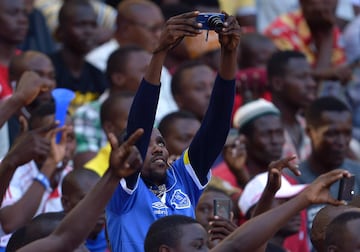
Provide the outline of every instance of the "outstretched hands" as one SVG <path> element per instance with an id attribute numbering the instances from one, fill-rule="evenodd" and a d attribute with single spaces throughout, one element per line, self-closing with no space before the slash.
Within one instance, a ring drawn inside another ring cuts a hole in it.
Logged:
<path id="1" fill-rule="evenodd" d="M 23 165 L 34 159 L 40 159 L 44 160 L 48 155 L 51 148 L 51 144 L 49 139 L 43 137 L 43 135 L 54 129 L 57 126 L 55 125 L 49 125 L 39 128 L 32 130 L 27 130 L 27 126 L 23 131 L 20 136 L 16 139 L 13 145 L 5 157 L 5 159 L 10 160 L 12 164 L 16 167 Z M 20 121 L 27 120 L 22 117 Z M 31 146 L 31 148 L 28 147 Z"/>
<path id="2" fill-rule="evenodd" d="M 40 77 L 36 72 L 31 71 L 27 71 L 22 74 L 22 75 L 17 85 L 14 95 L 16 97 L 21 101 L 23 105 L 27 105 L 31 103 L 39 94 L 41 92 L 47 92 L 55 88 L 55 82 L 50 80 L 49 79 Z"/>
<path id="3" fill-rule="evenodd" d="M 232 221 L 232 220 L 227 219 L 220 216 L 215 216 L 210 220 L 209 225 L 210 227 L 208 233 L 209 231 L 209 239 L 210 247 L 214 247 L 219 242 L 226 238 L 229 235 L 233 232 L 234 232 L 237 227 Z"/>
<path id="4" fill-rule="evenodd" d="M 218 32 L 219 34 L 219 41 L 223 49 L 227 51 L 233 51 L 237 49 L 240 42 L 240 35 L 241 33 L 240 26 L 234 16 L 229 16 L 227 13 L 223 12 L 224 16 L 225 14 L 225 18 L 224 27 Z"/>
<path id="5" fill-rule="evenodd" d="M 200 29 L 202 25 L 196 22 L 196 17 L 200 13 L 197 11 L 192 11 L 194 12 L 189 12 L 178 15 L 170 18 L 165 24 L 164 30 L 161 35 L 158 47 L 155 49 L 154 54 L 163 51 L 167 51 L 172 48 L 179 44 L 185 36 L 189 36 L 194 37 L 201 33 Z"/>
<path id="6" fill-rule="evenodd" d="M 343 205 L 344 202 L 333 198 L 330 193 L 330 186 L 340 179 L 344 177 L 350 177 L 351 175 L 347 170 L 337 169 L 321 175 L 302 191 L 300 195 L 304 196 L 308 202 L 308 204 L 321 204 L 326 203 L 334 205 Z"/>
<path id="7" fill-rule="evenodd" d="M 138 150 L 135 146 L 135 144 L 145 131 L 142 129 L 137 129 L 127 140 L 120 145 L 118 140 L 116 136 L 112 133 L 108 133 L 107 137 L 109 141 L 112 148 L 110 159 L 110 169 L 114 175 L 118 176 L 119 178 L 123 178 L 131 175 L 140 169 L 142 165 L 142 159 L 140 154 Z"/>
<path id="8" fill-rule="evenodd" d="M 289 168 L 296 176 L 300 176 L 301 174 L 297 166 L 290 161 L 292 161 L 297 157 L 294 155 L 289 157 L 288 157 L 275 161 L 274 161 L 269 164 L 268 173 L 268 178 L 266 187 L 268 191 L 274 194 L 280 189 L 281 185 L 281 174 L 283 169 L 285 168 Z"/>

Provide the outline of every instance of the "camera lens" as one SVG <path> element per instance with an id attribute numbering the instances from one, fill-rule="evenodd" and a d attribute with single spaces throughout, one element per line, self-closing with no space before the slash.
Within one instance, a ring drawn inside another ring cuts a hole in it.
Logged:
<path id="1" fill-rule="evenodd" d="M 213 30 L 221 30 L 224 26 L 224 24 L 220 16 L 211 16 L 208 20 L 208 27 Z"/>

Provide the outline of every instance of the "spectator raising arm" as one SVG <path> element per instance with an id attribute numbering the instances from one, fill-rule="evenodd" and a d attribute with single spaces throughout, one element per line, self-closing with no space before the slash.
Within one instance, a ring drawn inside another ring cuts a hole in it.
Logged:
<path id="1" fill-rule="evenodd" d="M 201 126 L 198 132 L 194 138 L 189 148 L 189 158 L 197 176 L 202 184 L 206 183 L 207 179 L 206 177 L 214 161 L 221 151 L 225 143 L 230 126 L 232 109 L 235 93 L 235 77 L 237 66 L 237 51 L 240 41 L 240 27 L 235 18 L 231 16 L 226 16 L 224 27 L 219 33 L 219 40 L 221 47 L 220 66 L 218 76 L 216 78 L 209 105 Z"/>
<path id="2" fill-rule="evenodd" d="M 16 89 L 15 93 L 10 97 L 0 102 L 0 127 L 2 127 L 7 120 L 22 107 L 29 104 L 37 97 L 40 92 L 45 92 L 50 90 L 54 88 L 54 83 L 46 78 L 40 77 L 37 73 L 33 72 L 25 72 L 21 77 Z"/>
<path id="3" fill-rule="evenodd" d="M 195 20 L 195 18 L 200 13 L 196 11 L 172 17 L 166 23 L 160 39 L 159 45 L 154 52 L 150 63 L 145 74 L 144 79 L 140 85 L 133 102 L 128 119 L 127 133 L 132 134 L 137 128 L 144 128 L 144 134 L 140 140 L 136 144 L 144 160 L 145 158 L 151 135 L 154 123 L 156 110 L 160 91 L 160 82 L 161 70 L 168 51 L 175 46 L 186 36 L 195 36 L 200 33 L 198 24 Z M 133 188 L 138 178 L 138 173 L 133 173 L 135 174 L 127 178 L 127 184 L 128 188 Z"/>
<path id="4" fill-rule="evenodd" d="M 312 204 L 322 204 L 326 203 L 334 205 L 341 205 L 344 203 L 333 198 L 332 197 L 329 190 L 330 186 L 341 178 L 350 176 L 350 172 L 340 169 L 336 169 L 320 176 L 312 183 L 308 186 L 298 195 L 292 199 L 278 207 L 253 218 L 241 226 L 212 250 L 212 252 L 225 251 L 229 252 L 242 251 L 254 251 L 260 247 L 266 242 L 285 224 L 296 214 L 300 211 Z"/>
<path id="5" fill-rule="evenodd" d="M 134 144 L 140 138 L 143 133 L 143 129 L 137 129 L 123 144 L 119 146 L 115 135 L 111 133 L 108 136 L 112 149 L 110 160 L 110 167 L 104 175 L 91 191 L 84 198 L 65 218 L 54 232 L 49 236 L 31 243 L 19 250 L 19 252 L 30 252 L 35 251 L 42 252 L 49 251 L 53 252 L 74 251 L 87 237 L 95 225 L 99 215 L 102 213 L 108 201 L 119 183 L 120 178 L 128 176 L 134 172 L 139 170 L 142 164 L 142 160 Z"/>

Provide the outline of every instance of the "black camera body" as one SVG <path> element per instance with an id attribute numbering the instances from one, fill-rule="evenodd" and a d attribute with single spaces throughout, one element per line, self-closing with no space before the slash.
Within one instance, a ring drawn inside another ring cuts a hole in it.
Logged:
<path id="1" fill-rule="evenodd" d="M 217 31 L 221 30 L 224 26 L 225 19 L 225 15 L 220 13 L 200 13 L 197 17 L 196 21 L 202 24 L 202 28 L 200 29 L 209 30 L 213 30 Z"/>

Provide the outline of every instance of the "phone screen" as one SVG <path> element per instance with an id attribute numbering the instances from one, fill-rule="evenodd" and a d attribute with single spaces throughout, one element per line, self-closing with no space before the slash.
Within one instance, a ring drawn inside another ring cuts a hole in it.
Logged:
<path id="1" fill-rule="evenodd" d="M 348 202 L 352 200 L 354 195 L 354 188 L 355 180 L 355 176 L 352 176 L 348 178 L 342 178 L 340 181 L 338 197 L 338 200 L 343 200 Z"/>
<path id="2" fill-rule="evenodd" d="M 214 202 L 214 216 L 218 216 L 222 217 L 226 219 L 230 219 L 230 200 L 225 200 L 215 199 Z"/>

